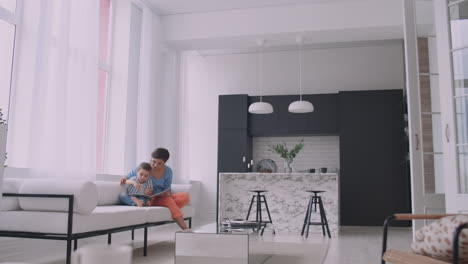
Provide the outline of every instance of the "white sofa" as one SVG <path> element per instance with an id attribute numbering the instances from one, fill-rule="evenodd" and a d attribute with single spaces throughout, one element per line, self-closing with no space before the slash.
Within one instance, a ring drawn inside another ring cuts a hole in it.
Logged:
<path id="1" fill-rule="evenodd" d="M 108 243 L 111 243 L 111 233 L 131 230 L 133 240 L 134 230 L 140 228 L 144 228 L 144 253 L 146 257 L 147 241 L 147 228 L 155 226 L 174 222 L 168 208 L 162 207 L 137 207 L 120 205 L 118 195 L 125 190 L 125 185 L 121 185 L 117 182 L 103 181 L 78 181 L 22 179 L 8 178 L 4 180 L 3 188 L 2 209 L 0 215 L 0 236 L 63 240 L 67 241 L 67 263 L 70 263 L 71 247 L 73 241 L 76 250 L 78 239 L 108 234 Z M 189 221 L 190 227 L 192 218 L 195 214 L 195 205 L 197 201 L 199 189 L 199 182 L 192 182 L 188 184 L 172 184 L 172 192 L 188 192 L 190 196 L 190 203 L 182 209 L 184 219 Z"/>

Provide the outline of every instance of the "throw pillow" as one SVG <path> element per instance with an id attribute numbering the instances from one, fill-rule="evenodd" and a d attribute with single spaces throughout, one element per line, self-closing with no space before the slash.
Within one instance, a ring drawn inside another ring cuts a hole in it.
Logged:
<path id="1" fill-rule="evenodd" d="M 414 253 L 429 256 L 443 261 L 452 262 L 453 246 L 453 240 L 455 229 L 460 225 L 468 222 L 468 215 L 455 215 L 442 218 L 416 231 L 415 236 L 415 241 L 412 245 L 412 249 Z M 460 249 L 459 254 L 460 263 L 468 263 L 468 230 L 464 229 L 460 235 L 459 244 Z"/>

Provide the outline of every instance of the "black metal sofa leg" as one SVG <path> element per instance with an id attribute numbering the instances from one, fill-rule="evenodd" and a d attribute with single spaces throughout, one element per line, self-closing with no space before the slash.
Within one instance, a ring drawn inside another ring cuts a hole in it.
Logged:
<path id="1" fill-rule="evenodd" d="M 70 264 L 71 262 L 71 253 L 72 245 L 72 241 L 71 239 L 67 239 L 67 245 L 66 260 L 66 264 Z"/>
<path id="2" fill-rule="evenodd" d="M 147 239 L 148 227 L 144 227 L 144 248 L 143 252 L 144 254 L 142 255 L 147 256 Z"/>

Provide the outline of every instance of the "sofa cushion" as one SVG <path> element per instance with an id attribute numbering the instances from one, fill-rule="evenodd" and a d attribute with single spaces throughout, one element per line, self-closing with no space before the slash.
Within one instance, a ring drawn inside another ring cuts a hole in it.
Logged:
<path id="1" fill-rule="evenodd" d="M 455 215 L 445 217 L 431 223 L 416 231 L 415 236 L 415 241 L 412 245 L 412 249 L 414 253 L 429 256 L 441 260 L 449 262 L 452 262 L 453 246 L 452 242 L 455 230 L 458 226 L 464 223 L 468 223 L 468 215 Z M 460 236 L 460 250 L 459 254 L 461 263 L 468 263 L 468 230 L 464 230 Z"/>
<path id="2" fill-rule="evenodd" d="M 80 233 L 128 226 L 141 224 L 145 224 L 145 208 L 141 208 L 129 206 L 123 206 L 118 205 L 114 206 L 97 206 L 91 214 L 74 214 L 73 221 L 73 233 Z M 63 212 L 26 211 L 25 211 L 5 211 L 0 213 L 1 220 L 0 223 L 0 230 L 20 231 L 31 232 L 52 233 L 65 234 L 67 231 L 67 213 Z"/>
<path id="3" fill-rule="evenodd" d="M 97 187 L 94 182 L 89 181 L 67 180 L 41 180 L 31 179 L 23 182 L 18 193 L 25 194 L 74 194 L 74 212 L 82 214 L 89 214 L 96 208 L 98 197 Z M 21 209 L 32 211 L 55 211 L 64 212 L 68 211 L 68 199 L 48 198 L 30 198 L 20 197 L 19 202 Z"/>
<path id="4" fill-rule="evenodd" d="M 126 192 L 126 185 L 121 185 L 119 182 L 115 181 L 114 182 L 110 181 L 95 181 L 96 186 L 98 191 L 98 206 L 105 205 L 119 205 L 120 203 L 119 198 L 119 194 L 123 192 Z"/>
<path id="5" fill-rule="evenodd" d="M 21 185 L 22 184 L 24 180 L 23 179 L 11 178 L 5 178 L 3 184 L 3 193 L 18 193 Z M 2 197 L 2 211 L 16 210 L 20 209 L 18 197 Z"/>

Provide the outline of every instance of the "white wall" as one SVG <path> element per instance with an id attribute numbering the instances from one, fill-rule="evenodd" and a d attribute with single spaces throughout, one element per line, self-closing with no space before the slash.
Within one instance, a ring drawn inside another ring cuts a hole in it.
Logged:
<path id="1" fill-rule="evenodd" d="M 299 137 L 296 136 L 292 137 L 253 137 L 253 161 L 254 163 L 252 171 L 256 171 L 258 162 L 264 159 L 270 159 L 274 161 L 277 167 L 277 172 L 284 172 L 284 159 L 278 154 L 270 151 L 270 147 L 274 144 L 280 144 L 285 143 L 289 150 L 291 149 L 302 140 L 304 145 L 303 149 L 298 154 L 291 165 L 293 169 L 293 172 L 302 172 L 314 168 L 318 172 L 320 168 L 324 167 L 328 169 L 328 172 L 337 172 L 340 167 L 339 136 L 307 136 Z"/>
<path id="2" fill-rule="evenodd" d="M 215 219 L 216 207 L 218 107 L 218 96 L 222 94 L 242 94 L 258 95 L 258 54 L 250 53 L 201 57 L 195 54 L 188 56 L 182 75 L 186 76 L 182 88 L 184 113 L 180 122 L 184 124 L 183 136 L 186 139 L 181 151 L 191 159 L 184 160 L 183 171 L 187 172 L 190 179 L 202 181 L 203 185 L 200 200 L 202 214 L 209 219 Z M 308 94 L 321 93 L 331 93 L 347 90 L 400 89 L 404 88 L 403 51 L 401 44 L 390 44 L 382 46 L 351 48 L 310 50 L 304 51 L 304 93 Z M 265 95 L 298 94 L 298 62 L 296 52 L 292 51 L 285 52 L 265 53 L 264 82 Z"/>

